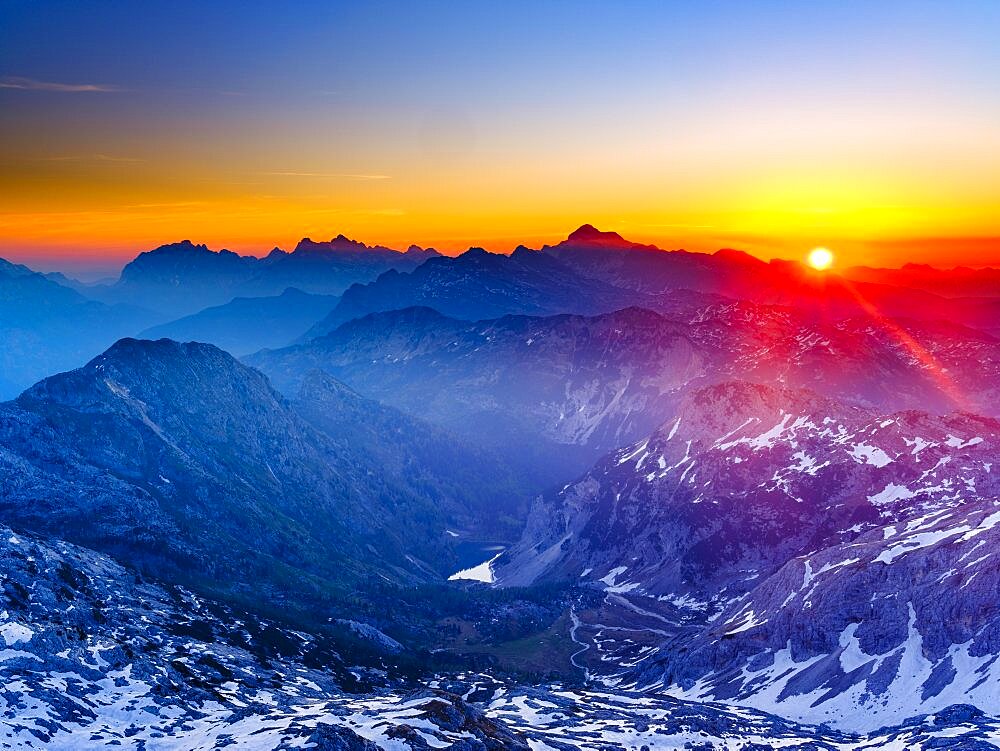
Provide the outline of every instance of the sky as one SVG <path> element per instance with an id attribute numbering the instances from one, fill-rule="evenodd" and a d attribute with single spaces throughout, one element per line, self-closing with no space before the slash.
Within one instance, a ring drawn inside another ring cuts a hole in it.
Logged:
<path id="1" fill-rule="evenodd" d="M 3 0 L 0 4 L 0 256 L 41 267 L 110 268 L 142 250 L 185 238 L 252 254 L 293 247 L 299 238 L 327 239 L 341 233 L 372 244 L 432 246 L 452 254 L 474 245 L 497 251 L 556 242 L 584 222 L 666 248 L 741 248 L 762 257 L 800 258 L 817 244 L 833 249 L 840 264 L 1000 265 L 1000 1 L 934 2 L 475 2 L 282 2 Z"/>

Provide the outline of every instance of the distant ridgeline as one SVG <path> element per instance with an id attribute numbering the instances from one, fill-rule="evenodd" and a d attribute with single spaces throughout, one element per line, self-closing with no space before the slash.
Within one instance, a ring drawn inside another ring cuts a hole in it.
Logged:
<path id="1" fill-rule="evenodd" d="M 16 747 L 157 740 L 132 714 L 149 711 L 163 737 L 198 727 L 211 744 L 251 738 L 263 748 L 598 748 L 594 739 L 631 748 L 764 748 L 766 743 L 813 748 L 990 748 L 1000 712 L 1000 538 L 1000 271 L 919 267 L 825 271 L 724 250 L 711 254 L 659 250 L 585 225 L 556 245 L 502 255 L 475 248 L 453 258 L 415 247 L 403 252 L 338 237 L 255 258 L 185 242 L 142 253 L 113 284 L 89 286 L 0 261 L 0 394 L 0 506 L 5 686 L 0 734 Z"/>

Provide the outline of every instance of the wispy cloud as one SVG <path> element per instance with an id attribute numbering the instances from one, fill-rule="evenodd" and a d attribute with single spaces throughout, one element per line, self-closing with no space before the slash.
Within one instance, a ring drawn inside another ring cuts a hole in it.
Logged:
<path id="1" fill-rule="evenodd" d="M 374 174 L 340 173 L 331 173 L 288 171 L 268 171 L 257 174 L 273 176 L 304 177 L 315 178 L 341 179 L 358 180 L 387 180 L 392 178 L 388 175 Z"/>
<path id="2" fill-rule="evenodd" d="M 68 93 L 106 93 L 124 91 L 119 87 L 103 84 L 73 84 L 58 82 L 44 81 L 23 77 L 0 77 L 0 89 L 6 89 Z"/>
<path id="3" fill-rule="evenodd" d="M 136 163 L 145 162 L 145 159 L 110 155 L 97 153 L 99 154 L 65 155 L 45 157 L 45 161 L 70 162 L 101 162 L 124 163 Z"/>
<path id="4" fill-rule="evenodd" d="M 177 201 L 173 202 L 143 203 L 125 205 L 121 208 L 128 209 L 147 209 L 151 208 L 155 209 L 168 208 L 186 208 L 196 206 L 202 206 L 207 205 L 207 201 Z"/>

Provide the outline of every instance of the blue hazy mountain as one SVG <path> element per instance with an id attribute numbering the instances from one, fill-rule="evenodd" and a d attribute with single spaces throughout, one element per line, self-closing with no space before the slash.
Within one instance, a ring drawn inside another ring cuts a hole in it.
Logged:
<path id="1" fill-rule="evenodd" d="M 119 280 L 114 285 L 91 289 L 91 294 L 98 299 L 117 302 L 142 302 L 145 306 L 175 317 L 190 314 L 207 307 L 221 305 L 237 297 L 277 296 L 290 287 L 316 295 L 340 295 L 353 283 L 370 281 L 388 269 L 411 270 L 426 260 L 437 255 L 435 251 L 413 247 L 403 252 L 380 246 L 368 246 L 341 236 L 326 242 L 315 242 L 306 238 L 290 253 L 276 248 L 265 257 L 241 256 L 229 250 L 215 251 L 187 240 L 163 246 L 140 254 L 123 269 Z"/>
<path id="2" fill-rule="evenodd" d="M 891 411 L 916 407 L 941 412 L 965 408 L 996 416 L 1000 359 L 1000 341 L 982 332 L 950 324 L 863 318 L 821 324 L 786 308 L 719 300 L 715 297 L 686 293 L 677 298 L 661 296 L 660 305 L 674 310 L 669 316 L 635 307 L 597 316 L 507 316 L 492 320 L 468 321 L 451 318 L 425 307 L 373 314 L 344 324 L 334 332 L 288 348 L 254 354 L 246 360 L 266 372 L 278 389 L 293 395 L 302 376 L 316 368 L 326 371 L 369 397 L 397 407 L 463 435 L 489 441 L 539 481 L 556 483 L 586 468 L 601 455 L 644 436 L 669 417 L 686 392 L 722 379 L 741 378 L 814 389 L 846 402 Z M 935 353 L 936 367 L 914 367 L 915 353 Z"/>
<path id="3" fill-rule="evenodd" d="M 1000 331 L 1000 300 L 993 298 L 946 298 L 920 288 L 900 286 L 908 277 L 889 274 L 855 281 L 835 275 L 820 275 L 795 262 L 779 261 L 765 262 L 737 250 L 721 250 L 713 254 L 666 250 L 631 242 L 612 232 L 603 232 L 585 224 L 562 242 L 536 251 L 520 246 L 509 257 L 475 248 L 455 257 L 439 257 L 410 271 L 401 269 L 349 288 L 330 315 L 311 329 L 303 340 L 330 333 L 343 323 L 368 314 L 417 306 L 430 307 L 452 318 L 471 320 L 491 319 L 510 314 L 547 315 L 562 313 L 593 315 L 635 306 L 672 314 L 671 301 L 682 295 L 699 295 L 794 308 L 800 316 L 819 322 L 833 322 L 876 313 L 889 317 L 933 321 L 943 320 L 974 327 L 991 334 Z M 978 274 L 968 288 L 975 289 L 990 278 Z M 939 272 L 943 284 L 952 272 Z"/>
<path id="4" fill-rule="evenodd" d="M 430 307 L 447 316 L 467 320 L 489 319 L 509 314 L 545 315 L 559 313 L 597 314 L 644 303 L 651 307 L 655 303 L 643 294 L 623 289 L 579 274 L 566 264 L 539 252 L 520 247 L 508 256 L 473 248 L 456 257 L 440 257 L 432 259 L 411 272 L 387 272 L 367 285 L 357 284 L 348 289 L 333 312 L 310 331 L 307 338 L 329 333 L 345 322 L 372 313 L 419 306 Z"/>
<path id="5" fill-rule="evenodd" d="M 88 299 L 78 292 L 24 266 L 10 263 L 0 259 L 0 398 L 10 398 L 46 375 L 78 366 L 110 346 L 118 338 L 130 334 L 159 320 L 156 314 L 136 306 L 108 305 Z"/>
<path id="6" fill-rule="evenodd" d="M 197 313 L 142 331 L 139 336 L 150 339 L 167 338 L 179 341 L 197 341 L 213 344 L 239 357 L 266 348 L 275 348 L 290 344 L 333 309 L 339 300 L 336 296 L 310 294 L 290 287 L 279 295 L 268 297 L 238 297 L 225 304 L 203 309 Z"/>
<path id="7" fill-rule="evenodd" d="M 299 608 L 343 595 L 347 589 L 374 575 L 399 584 L 440 580 L 457 568 L 453 537 L 445 530 L 497 534 L 523 504 L 509 474 L 485 453 L 458 446 L 444 434 L 359 397 L 326 377 L 307 380 L 300 399 L 305 417 L 270 387 L 266 378 L 212 345 L 124 339 L 82 368 L 40 382 L 0 410 L 0 451 L 4 476 L 18 479 L 0 486 L 0 513 L 9 522 L 105 551 L 143 571 L 223 596 Z"/>

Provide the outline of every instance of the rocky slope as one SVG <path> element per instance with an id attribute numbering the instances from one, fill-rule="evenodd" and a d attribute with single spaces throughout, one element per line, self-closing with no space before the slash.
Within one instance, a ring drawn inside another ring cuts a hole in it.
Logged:
<path id="1" fill-rule="evenodd" d="M 1000 364 L 1000 341 L 984 333 L 952 324 L 861 318 L 822 324 L 808 321 L 786 308 L 682 295 L 670 316 L 633 308 L 596 316 L 507 317 L 474 322 L 448 318 L 426 307 L 376 314 L 344 324 L 335 332 L 302 345 L 252 356 L 247 361 L 263 370 L 285 393 L 294 393 L 301 376 L 313 368 L 323 369 L 369 396 L 466 435 L 486 436 L 543 483 L 567 479 L 606 453 L 647 434 L 672 414 L 684 392 L 727 378 L 746 378 L 767 383 L 810 388 L 855 404 L 887 411 L 916 407 L 944 412 L 962 408 L 996 415 Z"/>
<path id="2" fill-rule="evenodd" d="M 1000 423 L 971 415 L 936 416 L 911 411 L 887 416 L 806 393 L 737 382 L 713 386 L 690 394 L 674 418 L 642 442 L 612 454 L 583 477 L 537 504 L 521 544 L 494 564 L 496 579 L 507 586 L 554 578 L 594 583 L 631 614 L 632 628 L 658 633 L 633 663 L 604 668 L 626 684 L 659 687 L 685 696 L 741 702 L 802 719 L 870 730 L 897 717 L 907 707 L 933 712 L 960 696 L 975 696 L 983 709 L 997 711 L 997 680 L 989 675 L 1000 619 L 992 601 L 998 575 L 990 552 L 999 514 L 1000 487 L 992 470 L 1000 443 Z"/>
<path id="3" fill-rule="evenodd" d="M 348 662 L 322 639 L 141 578 L 101 555 L 55 540 L 44 540 L 0 527 L 0 569 L 4 577 L 0 664 L 4 688 L 0 703 L 0 742 L 9 749 L 73 748 L 182 749 L 189 751 L 228 748 L 271 750 L 310 748 L 364 751 L 414 751 L 447 747 L 463 751 L 574 750 L 689 748 L 727 750 L 780 747 L 837 751 L 895 748 L 979 751 L 1000 740 L 1000 724 L 969 706 L 954 706 L 932 717 L 864 736 L 795 725 L 761 713 L 623 692 L 580 691 L 551 686 L 528 688 L 506 685 L 484 675 L 441 676 L 422 685 L 404 685 L 383 671 Z"/>
<path id="4" fill-rule="evenodd" d="M 45 380 L 0 409 L 0 512 L 5 520 L 106 551 L 160 577 L 240 600 L 309 611 L 308 604 L 329 602 L 370 576 L 397 583 L 437 580 L 451 573 L 457 560 L 447 529 L 475 530 L 476 504 L 505 508 L 489 491 L 436 473 L 448 469 L 443 463 L 412 474 L 405 468 L 416 461 L 403 440 L 396 442 L 401 467 L 383 466 L 380 452 L 364 450 L 373 440 L 354 445 L 342 436 L 329 436 L 307 420 L 271 388 L 265 377 L 211 345 L 123 340 L 81 369 Z M 311 393 L 314 420 L 333 419 L 333 408 L 348 410 L 357 435 L 367 428 L 377 432 L 390 418 L 349 393 L 320 380 Z M 449 451 L 446 435 L 414 431 L 413 439 L 427 438 L 427 451 L 438 441 Z"/>

